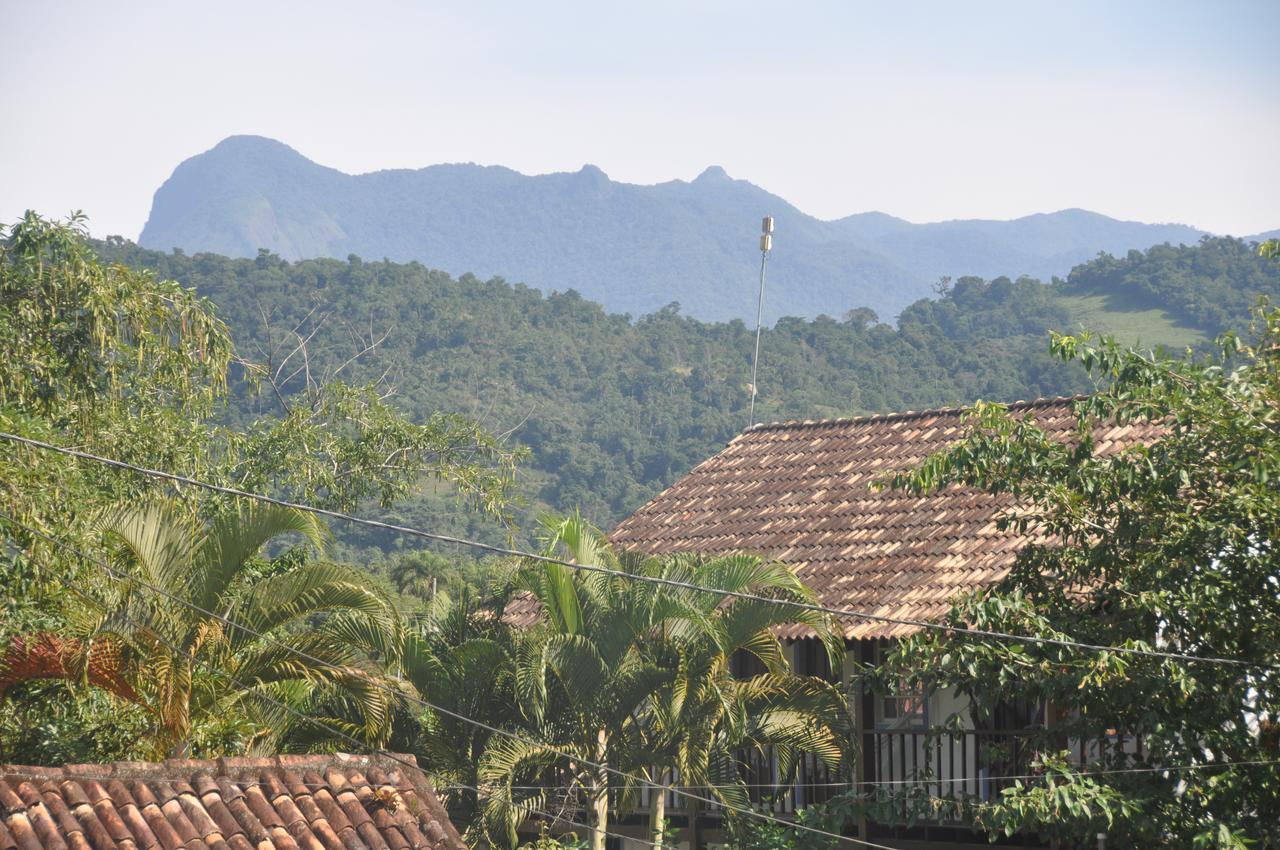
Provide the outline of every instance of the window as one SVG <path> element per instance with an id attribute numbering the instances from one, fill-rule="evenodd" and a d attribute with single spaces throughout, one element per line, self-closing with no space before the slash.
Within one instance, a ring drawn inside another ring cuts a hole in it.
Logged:
<path id="1" fill-rule="evenodd" d="M 928 725 L 927 710 L 928 695 L 923 689 L 909 689 L 904 685 L 900 685 L 892 692 L 876 699 L 876 725 L 883 727 L 908 728 L 922 728 Z M 888 643 L 878 642 L 876 646 L 876 661 L 879 666 L 891 648 Z"/>
<path id="2" fill-rule="evenodd" d="M 798 641 L 795 655 L 796 659 L 796 671 L 801 675 L 817 677 L 829 682 L 838 683 L 841 677 L 832 668 L 826 646 L 819 640 L 815 638 L 807 638 Z"/>
<path id="3" fill-rule="evenodd" d="M 905 726 L 915 728 L 927 726 L 927 697 L 922 693 L 899 693 L 883 696 L 880 701 L 878 721 L 887 726 Z"/>

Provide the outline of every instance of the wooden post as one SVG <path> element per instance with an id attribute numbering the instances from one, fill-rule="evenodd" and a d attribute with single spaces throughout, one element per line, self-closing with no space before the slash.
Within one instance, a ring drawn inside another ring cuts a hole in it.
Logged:
<path id="1" fill-rule="evenodd" d="M 608 827 L 608 775 L 606 762 L 607 752 L 607 732 L 603 728 L 598 731 L 596 758 L 599 765 L 593 778 L 591 790 L 591 800 L 593 815 L 592 829 L 589 844 L 590 850 L 605 850 L 605 833 Z"/>

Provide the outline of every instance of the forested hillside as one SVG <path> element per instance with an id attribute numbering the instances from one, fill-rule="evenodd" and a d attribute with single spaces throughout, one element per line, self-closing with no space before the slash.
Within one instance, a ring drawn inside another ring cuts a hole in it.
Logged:
<path id="1" fill-rule="evenodd" d="M 1078 294 L 1103 294 L 1113 312 L 1119 313 L 1132 309 L 1157 309 L 1165 311 L 1177 325 L 1213 334 L 1225 329 L 1239 328 L 1241 319 L 1264 296 L 1274 300 L 1278 294 L 1276 265 L 1260 257 L 1250 243 L 1232 239 L 1207 239 L 1194 248 L 1159 245 L 1145 252 L 1134 251 L 1122 258 L 1103 256 L 1074 270 L 1059 291 L 1068 298 Z"/>
<path id="2" fill-rule="evenodd" d="M 293 355 L 280 373 L 293 391 L 311 374 L 331 373 L 372 342 L 379 343 L 340 372 L 347 381 L 382 381 L 395 389 L 394 402 L 416 417 L 442 409 L 469 414 L 531 450 L 524 472 L 524 534 L 537 511 L 580 507 L 592 521 L 608 526 L 715 451 L 746 424 L 753 331 L 740 321 L 706 324 L 668 308 L 633 322 L 571 292 L 545 296 L 529 287 L 465 275 L 458 279 L 416 263 L 314 260 L 289 263 L 264 252 L 251 261 L 212 255 L 161 254 L 115 239 L 99 247 L 108 257 L 179 280 L 214 300 L 246 357 L 279 365 L 303 338 L 306 349 Z M 1050 286 L 1033 280 L 962 278 L 939 285 L 939 297 L 919 301 L 903 311 L 897 326 L 881 323 L 866 309 L 838 318 L 782 319 L 764 333 L 757 420 L 826 417 L 969 402 L 975 399 L 1009 400 L 1087 391 L 1084 375 L 1049 358 L 1047 330 L 1079 328 L 1072 307 L 1088 301 L 1095 316 L 1122 329 L 1133 312 L 1157 317 L 1141 340 L 1147 344 L 1207 336 L 1246 324 L 1248 309 L 1260 294 L 1280 295 L 1280 273 L 1238 240 L 1211 239 L 1196 247 L 1159 247 L 1122 258 L 1100 257 Z M 426 526 L 501 538 L 500 529 L 476 527 L 441 494 L 406 507 L 401 518 Z M 254 395 L 240 388 L 241 410 L 262 409 L 278 403 L 268 382 Z"/>
<path id="3" fill-rule="evenodd" d="M 288 259 L 358 255 L 371 259 L 416 260 L 454 274 L 505 275 L 546 291 L 574 289 L 611 311 L 641 316 L 677 300 L 686 314 L 705 320 L 754 319 L 757 258 L 754 247 L 761 215 L 777 219 L 777 236 L 771 261 L 771 296 L 764 305 L 766 317 L 836 315 L 867 305 L 887 319 L 923 296 L 940 276 L 1058 276 L 1103 251 L 1119 254 L 1161 243 L 1195 243 L 1203 233 L 1190 226 L 1122 221 L 1077 208 L 1007 220 L 958 220 L 920 224 L 872 211 L 827 222 L 806 214 L 777 195 L 712 165 L 696 178 L 642 186 L 615 181 L 594 165 L 572 173 L 525 175 L 508 168 L 461 163 L 351 175 L 318 164 L 277 140 L 237 135 L 180 164 L 157 192 L 140 244 L 160 250 L 209 251 L 251 259 L 261 247 Z"/>

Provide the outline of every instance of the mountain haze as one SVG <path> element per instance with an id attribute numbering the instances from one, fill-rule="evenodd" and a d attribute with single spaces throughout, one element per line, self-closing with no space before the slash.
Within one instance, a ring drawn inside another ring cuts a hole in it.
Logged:
<path id="1" fill-rule="evenodd" d="M 1204 233 L 1189 226 L 1124 222 L 1083 210 L 1067 210 L 1006 221 L 964 220 L 917 224 L 874 211 L 826 222 L 805 214 L 780 198 L 713 165 L 691 182 L 677 180 L 650 186 L 614 182 L 595 165 L 570 173 L 526 176 L 505 167 L 453 164 L 352 175 L 319 165 L 277 140 L 237 135 L 182 163 L 157 192 L 140 245 L 249 258 L 264 248 L 289 260 L 357 255 L 370 259 L 415 260 L 452 272 L 504 276 L 544 290 L 574 289 L 611 310 L 639 316 L 679 301 L 685 313 L 705 320 L 752 319 L 759 260 L 755 244 L 761 215 L 772 214 L 778 225 L 770 261 L 765 317 L 839 315 L 865 305 L 887 319 L 929 292 L 940 276 L 1063 276 L 1076 264 L 1103 252 L 1119 254 L 1161 243 L 1195 243 Z"/>

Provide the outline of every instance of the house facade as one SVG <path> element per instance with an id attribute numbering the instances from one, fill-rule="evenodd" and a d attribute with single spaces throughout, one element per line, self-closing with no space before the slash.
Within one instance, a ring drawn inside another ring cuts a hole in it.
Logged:
<path id="1" fill-rule="evenodd" d="M 836 420 L 777 423 L 752 427 L 617 526 L 609 536 L 616 546 L 652 554 L 696 552 L 708 555 L 749 552 L 788 563 L 825 605 L 889 619 L 842 618 L 846 651 L 843 665 L 834 671 L 817 641 L 799 626 L 784 634 L 795 670 L 840 683 L 850 695 L 850 709 L 860 740 L 860 761 L 835 776 L 810 758 L 793 787 L 777 787 L 777 773 L 766 758 L 752 764 L 744 778 L 761 804 L 782 815 L 856 787 L 869 794 L 912 789 L 938 799 L 978 801 L 989 799 L 1028 768 L 1029 754 L 1018 746 L 1026 730 L 1049 722 L 1046 705 L 1007 706 L 979 725 L 955 692 L 870 694 L 855 680 L 855 664 L 871 662 L 915 628 L 891 620 L 938 621 L 957 596 L 1001 580 L 1029 538 L 997 528 L 997 518 L 1014 504 L 1007 498 L 956 486 L 924 497 L 872 486 L 889 473 L 910 468 L 964 436 L 963 410 L 947 409 Z M 859 824 L 860 837 L 951 844 L 987 844 L 958 821 L 909 822 L 904 816 Z M 1040 427 L 1066 442 L 1077 426 L 1070 398 L 1012 404 L 1011 414 L 1033 418 Z M 1150 425 L 1100 427 L 1095 434 L 1097 452 L 1107 454 L 1155 435 Z M 1085 761 L 1103 747 L 1135 748 L 1135 741 L 1066 742 Z M 928 727 L 956 714 L 964 732 L 941 738 L 927 734 Z"/>

